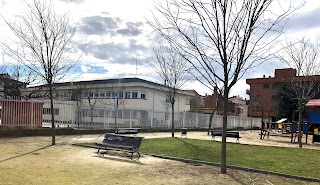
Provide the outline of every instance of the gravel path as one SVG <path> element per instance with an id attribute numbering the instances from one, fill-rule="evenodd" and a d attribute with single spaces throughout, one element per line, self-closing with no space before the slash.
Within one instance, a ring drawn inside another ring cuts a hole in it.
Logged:
<path id="1" fill-rule="evenodd" d="M 8 138 L 0 138 L 0 174 L 1 184 L 153 184 L 151 185 L 163 184 L 246 184 L 313 184 L 309 182 L 295 180 L 276 176 L 246 172 L 242 171 L 229 169 L 227 174 L 220 174 L 220 168 L 207 165 L 194 165 L 176 161 L 161 159 L 145 155 L 142 155 L 139 161 L 135 160 L 131 161 L 128 155 L 121 153 L 110 151 L 106 156 L 96 156 L 96 149 L 79 147 L 70 144 L 84 142 L 98 142 L 102 140 L 103 135 L 76 135 L 72 136 L 57 136 L 57 145 L 50 146 L 51 137 L 30 137 Z M 297 144 L 291 144 L 287 142 L 279 142 L 275 139 L 261 140 L 258 137 L 258 132 L 252 132 L 248 131 L 241 134 L 240 142 L 247 144 L 251 142 L 256 144 L 254 138 L 258 141 L 266 145 L 279 145 L 289 147 L 296 147 Z M 172 133 L 142 133 L 138 135 L 148 138 L 170 137 Z M 188 132 L 188 138 L 201 139 L 212 139 L 204 132 Z M 314 147 L 318 149 L 319 145 L 315 144 L 306 147 Z M 236 142 L 232 138 L 228 138 L 228 142 Z M 180 137 L 180 133 L 176 133 L 176 137 Z"/>

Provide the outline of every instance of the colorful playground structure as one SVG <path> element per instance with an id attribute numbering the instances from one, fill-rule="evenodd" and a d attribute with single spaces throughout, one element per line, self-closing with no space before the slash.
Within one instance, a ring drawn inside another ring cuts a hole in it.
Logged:
<path id="1" fill-rule="evenodd" d="M 320 142 L 320 135 L 319 131 L 320 129 L 320 99 L 315 99 L 317 100 L 311 100 L 306 104 L 307 110 L 307 121 L 303 121 L 302 128 L 302 133 L 305 134 L 306 138 L 306 144 L 308 141 L 308 136 L 312 134 L 312 143 L 316 142 Z M 271 122 L 267 123 L 267 128 L 265 128 L 264 123 L 261 128 L 260 139 L 265 139 L 265 135 L 268 139 L 270 135 L 289 134 L 291 133 L 291 142 L 295 142 L 296 138 L 298 137 L 299 127 L 297 121 L 294 121 L 290 122 L 287 118 L 283 118 L 275 122 Z"/>

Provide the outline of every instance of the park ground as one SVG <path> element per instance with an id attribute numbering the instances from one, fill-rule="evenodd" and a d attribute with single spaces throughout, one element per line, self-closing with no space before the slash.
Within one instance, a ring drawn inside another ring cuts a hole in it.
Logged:
<path id="1" fill-rule="evenodd" d="M 57 145 L 50 147 L 51 137 L 22 137 L 0 138 L 0 174 L 1 184 L 320 184 L 315 183 L 271 175 L 262 174 L 229 169 L 227 174 L 220 174 L 220 168 L 208 165 L 193 164 L 170 160 L 157 158 L 143 154 L 139 161 L 135 159 L 132 162 L 127 155 L 117 152 L 108 152 L 108 155 L 101 156 L 97 156 L 96 149 L 80 147 L 71 145 L 75 143 L 92 142 L 98 142 L 102 141 L 103 135 L 74 135 L 70 136 L 57 136 Z M 247 131 L 241 133 L 240 144 L 251 144 L 290 147 L 298 147 L 296 143 L 290 143 L 290 136 L 272 136 L 268 139 L 261 140 L 257 131 Z M 188 132 L 188 138 L 209 140 L 212 138 L 204 132 Z M 170 137 L 171 133 L 165 132 L 160 133 L 139 133 L 139 135 L 148 138 Z M 313 144 L 309 143 L 303 147 L 313 149 L 320 149 L 320 144 Z M 235 142 L 234 138 L 228 138 L 227 142 Z M 176 136 L 181 137 L 177 131 Z M 215 140 L 219 141 L 220 137 Z"/>

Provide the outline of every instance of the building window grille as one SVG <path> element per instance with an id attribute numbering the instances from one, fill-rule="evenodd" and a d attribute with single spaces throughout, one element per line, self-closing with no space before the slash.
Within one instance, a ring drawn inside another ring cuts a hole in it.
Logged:
<path id="1" fill-rule="evenodd" d="M 138 92 L 132 92 L 132 98 L 136 99 L 137 97 L 138 99 Z"/>
<path id="2" fill-rule="evenodd" d="M 132 98 L 131 97 L 131 92 L 126 92 L 125 94 L 125 98 L 128 99 Z"/>
<path id="3" fill-rule="evenodd" d="M 143 93 L 141 93 L 140 97 L 141 95 L 141 99 L 146 99 L 146 95 Z"/>
<path id="4" fill-rule="evenodd" d="M 51 115 L 51 108 L 43 108 L 43 114 L 50 115 Z M 54 115 L 59 115 L 59 109 L 57 108 L 53 108 L 53 111 Z"/>

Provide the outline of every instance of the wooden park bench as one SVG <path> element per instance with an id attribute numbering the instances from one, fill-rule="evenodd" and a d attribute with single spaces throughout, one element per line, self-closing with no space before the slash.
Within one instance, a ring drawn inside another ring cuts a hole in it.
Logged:
<path id="1" fill-rule="evenodd" d="M 140 129 L 141 128 L 118 128 L 115 130 L 115 134 L 127 134 L 131 135 L 129 134 L 137 135 Z"/>
<path id="2" fill-rule="evenodd" d="M 238 139 L 236 141 L 236 143 L 240 143 L 239 139 L 241 138 L 239 132 L 227 132 L 226 135 L 226 137 L 230 137 Z M 222 136 L 222 130 L 211 130 L 211 135 L 213 140 L 215 140 L 215 137 L 218 136 Z"/>
<path id="3" fill-rule="evenodd" d="M 131 159 L 132 161 L 133 154 L 136 153 L 138 154 L 138 160 L 140 157 L 139 148 L 141 144 L 143 137 L 134 136 L 116 135 L 118 134 L 107 133 L 101 143 L 97 143 L 95 144 L 99 147 L 97 153 L 98 154 L 100 154 L 100 150 L 102 149 L 106 150 L 109 148 L 117 149 L 126 151 L 130 151 L 128 152 L 131 153 Z"/>

